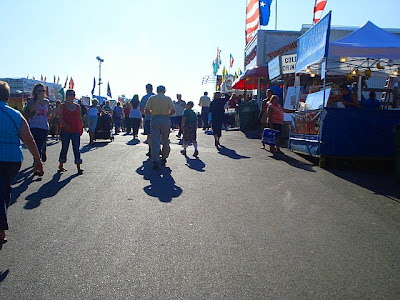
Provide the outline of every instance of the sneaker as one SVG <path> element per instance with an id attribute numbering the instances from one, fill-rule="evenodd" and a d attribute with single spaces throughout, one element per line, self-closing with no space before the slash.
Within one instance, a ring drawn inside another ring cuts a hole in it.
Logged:
<path id="1" fill-rule="evenodd" d="M 153 169 L 155 170 L 159 169 L 159 166 L 158 162 L 153 162 Z"/>
<path id="2" fill-rule="evenodd" d="M 164 166 L 166 165 L 167 161 L 166 159 L 161 159 L 161 165 Z"/>
<path id="3" fill-rule="evenodd" d="M 194 157 L 198 157 L 199 152 L 197 151 L 199 150 L 195 150 L 193 155 Z"/>
<path id="4" fill-rule="evenodd" d="M 180 153 L 185 156 L 186 156 L 186 150 L 181 150 Z"/>

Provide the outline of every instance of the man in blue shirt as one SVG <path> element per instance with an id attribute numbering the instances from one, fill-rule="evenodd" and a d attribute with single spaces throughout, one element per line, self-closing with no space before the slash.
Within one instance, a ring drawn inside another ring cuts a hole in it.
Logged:
<path id="1" fill-rule="evenodd" d="M 151 96 L 156 95 L 151 91 L 153 91 L 153 87 L 150 83 L 146 85 L 146 89 L 147 95 L 143 96 L 140 102 L 140 110 L 142 114 L 144 117 L 144 126 L 143 124 L 144 130 L 144 135 L 147 135 L 147 141 L 149 148 L 149 152 L 148 150 L 147 156 L 151 156 L 151 140 L 150 131 L 151 125 L 150 127 L 151 119 L 151 114 L 145 112 L 145 107 L 148 100 Z"/>
<path id="2" fill-rule="evenodd" d="M 381 104 L 379 100 L 375 98 L 377 97 L 376 96 L 375 92 L 371 91 L 369 94 L 369 99 L 367 99 L 361 100 L 361 107 L 367 109 L 379 109 L 381 108 Z"/>

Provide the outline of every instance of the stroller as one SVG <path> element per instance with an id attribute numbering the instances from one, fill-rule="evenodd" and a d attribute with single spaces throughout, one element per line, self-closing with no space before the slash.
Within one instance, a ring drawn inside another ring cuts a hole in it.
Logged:
<path id="1" fill-rule="evenodd" d="M 99 116 L 95 131 L 94 140 L 101 139 L 109 139 L 112 141 L 114 140 L 114 136 L 112 134 L 112 130 L 113 126 L 112 117 L 108 114 L 104 114 L 104 113 Z"/>

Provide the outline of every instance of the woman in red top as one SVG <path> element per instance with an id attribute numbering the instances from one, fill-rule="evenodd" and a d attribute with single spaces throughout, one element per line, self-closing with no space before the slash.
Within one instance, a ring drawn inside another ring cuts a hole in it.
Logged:
<path id="1" fill-rule="evenodd" d="M 83 174 L 83 171 L 80 167 L 82 161 L 80 155 L 80 137 L 83 133 L 83 129 L 81 113 L 81 109 L 79 105 L 73 102 L 75 98 L 75 94 L 74 90 L 67 90 L 66 95 L 66 102 L 60 105 L 59 112 L 59 119 L 61 127 L 60 138 L 62 143 L 62 147 L 59 158 L 59 166 L 58 168 L 59 172 L 65 172 L 63 165 L 67 160 L 67 154 L 69 146 L 70 141 L 72 141 L 73 153 L 74 153 L 75 163 L 77 166 L 77 171 L 79 175 Z"/>
<path id="2" fill-rule="evenodd" d="M 274 153 L 278 153 L 282 154 L 283 153 L 280 149 L 281 139 L 281 133 L 283 125 L 284 115 L 285 111 L 287 113 L 292 113 L 295 111 L 293 110 L 289 110 L 284 108 L 279 104 L 279 100 L 277 96 L 273 95 L 270 99 L 270 102 L 267 108 L 267 113 L 269 128 L 279 131 L 279 134 L 276 142 L 276 146 L 270 146 L 270 151 Z"/>

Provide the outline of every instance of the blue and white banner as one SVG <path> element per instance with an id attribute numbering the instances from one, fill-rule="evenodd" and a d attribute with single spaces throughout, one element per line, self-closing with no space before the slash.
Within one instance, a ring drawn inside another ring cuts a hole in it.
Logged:
<path id="1" fill-rule="evenodd" d="M 320 62 L 323 58 L 328 56 L 328 50 L 330 30 L 331 18 L 331 11 L 325 17 L 312 27 L 298 39 L 297 58 L 296 68 L 295 72 L 298 73 L 305 69 L 309 66 L 316 63 Z"/>

